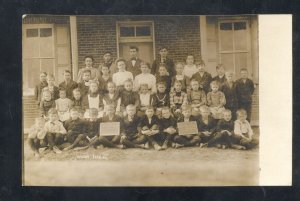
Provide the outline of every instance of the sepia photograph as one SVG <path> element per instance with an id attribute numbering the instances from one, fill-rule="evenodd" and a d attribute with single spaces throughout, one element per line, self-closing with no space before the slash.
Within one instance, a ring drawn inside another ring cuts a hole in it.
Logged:
<path id="1" fill-rule="evenodd" d="M 23 16 L 22 23 L 23 129 L 23 156 L 22 185 L 27 186 L 256 186 L 260 184 L 260 128 L 262 124 L 260 117 L 260 104 L 259 19 L 258 15 L 115 15 L 106 16 L 89 15 L 41 15 L 29 14 Z"/>

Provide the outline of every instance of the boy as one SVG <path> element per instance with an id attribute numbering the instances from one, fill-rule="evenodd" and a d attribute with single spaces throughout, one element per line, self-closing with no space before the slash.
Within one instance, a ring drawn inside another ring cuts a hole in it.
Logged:
<path id="1" fill-rule="evenodd" d="M 184 67 L 184 75 L 188 77 L 189 78 L 191 78 L 194 74 L 198 72 L 198 70 L 195 64 L 194 63 L 194 56 L 192 55 L 187 55 L 186 61 L 186 65 Z"/>
<path id="2" fill-rule="evenodd" d="M 206 143 L 214 137 L 214 135 L 216 127 L 216 120 L 210 115 L 210 111 L 208 106 L 207 108 L 205 105 L 200 107 L 200 117 L 198 120 L 198 127 L 200 134 L 200 148 L 205 146 L 204 142 L 205 143 Z"/>
<path id="3" fill-rule="evenodd" d="M 206 97 L 205 92 L 201 89 L 199 89 L 199 84 L 197 80 L 193 80 L 189 83 L 191 84 L 191 89 L 188 93 L 187 95 L 188 101 L 191 105 L 193 110 L 198 111 L 200 107 L 201 106 L 206 104 Z"/>
<path id="4" fill-rule="evenodd" d="M 163 107 L 167 106 L 168 108 L 170 105 L 170 100 L 169 93 L 166 92 L 166 83 L 164 82 L 158 82 L 157 85 L 157 93 L 152 95 L 151 96 L 151 105 L 157 110 L 158 110 Z"/>
<path id="5" fill-rule="evenodd" d="M 248 73 L 247 69 L 243 68 L 240 71 L 241 77 L 240 79 L 236 81 L 236 88 L 238 103 L 238 108 L 246 110 L 247 114 L 247 119 L 249 123 L 251 120 L 252 102 L 252 95 L 254 91 L 254 84 L 252 80 L 248 78 Z"/>
<path id="6" fill-rule="evenodd" d="M 42 96 L 42 89 L 48 86 L 47 79 L 46 81 L 47 75 L 47 73 L 45 72 L 41 72 L 40 75 L 40 82 L 39 84 L 35 86 L 34 95 L 35 93 L 35 98 L 39 107 L 40 103 Z"/>
<path id="7" fill-rule="evenodd" d="M 145 136 L 150 143 L 152 144 L 156 151 L 157 149 L 158 151 L 162 149 L 159 143 L 158 137 L 160 137 L 159 128 L 159 119 L 154 114 L 154 110 L 152 106 L 147 106 L 145 112 L 145 116 L 141 118 L 140 122 L 138 126 L 138 130 L 140 134 Z M 145 147 L 148 147 L 148 144 L 146 144 L 147 146 Z"/>
<path id="8" fill-rule="evenodd" d="M 212 81 L 211 83 L 211 87 L 212 91 L 207 94 L 207 104 L 210 108 L 210 110 L 212 114 L 215 119 L 220 119 L 222 118 L 222 114 L 225 108 L 224 107 L 225 103 L 226 105 L 226 101 L 225 96 L 223 92 L 219 91 L 219 85 L 217 81 Z"/>
<path id="9" fill-rule="evenodd" d="M 144 115 L 146 110 L 148 106 L 150 106 L 151 99 L 151 95 L 149 90 L 148 89 L 148 85 L 146 84 L 141 84 L 140 89 L 139 97 L 140 101 L 139 114 L 137 115 L 142 116 Z"/>
<path id="10" fill-rule="evenodd" d="M 112 82 L 112 78 L 109 73 L 109 67 L 105 66 L 102 66 L 101 71 L 102 72 L 99 78 L 98 77 L 99 86 L 99 90 L 101 95 L 103 95 L 108 92 L 107 89 L 107 84 L 108 82 Z"/>
<path id="11" fill-rule="evenodd" d="M 168 148 L 169 144 L 173 141 L 174 136 L 176 136 L 177 132 L 177 122 L 175 118 L 171 116 L 171 112 L 169 107 L 165 107 L 161 108 L 161 116 L 162 116 L 159 121 L 159 126 L 160 134 L 162 138 L 162 140 L 161 140 L 163 143 L 161 148 L 164 150 Z"/>
<path id="12" fill-rule="evenodd" d="M 131 80 L 127 80 L 124 82 L 124 86 L 125 90 L 122 92 L 121 93 L 121 97 L 120 95 L 121 101 L 120 105 L 121 109 L 121 112 L 123 112 L 125 111 L 127 106 L 131 104 L 133 104 L 136 108 L 139 107 L 140 103 L 139 97 L 138 93 L 133 91 L 133 84 Z"/>
<path id="13" fill-rule="evenodd" d="M 48 90 L 51 92 L 51 99 L 54 100 L 58 99 L 59 97 L 59 89 L 56 85 L 55 87 L 55 79 L 53 75 L 47 75 L 47 80 L 48 86 L 42 89 L 44 90 L 41 91 Z"/>
<path id="14" fill-rule="evenodd" d="M 66 91 L 63 87 L 61 90 L 60 88 L 59 94 L 60 98 L 56 100 L 55 99 L 56 110 L 58 111 L 59 119 L 59 120 L 63 122 L 69 119 L 70 117 L 69 109 L 70 110 L 72 106 L 72 101 L 68 98 L 66 96 Z"/>
<path id="15" fill-rule="evenodd" d="M 174 91 L 170 93 L 170 105 L 172 112 L 173 110 L 174 115 L 176 115 L 180 114 L 181 110 L 181 107 L 188 104 L 187 98 L 187 94 L 186 93 L 182 91 L 182 85 L 180 81 L 175 81 L 174 86 Z"/>
<path id="16" fill-rule="evenodd" d="M 136 114 L 136 107 L 131 104 L 126 106 L 126 113 L 127 115 L 122 119 L 121 124 L 122 131 L 121 135 L 121 139 L 120 141 L 123 146 L 123 148 L 140 148 L 144 149 L 148 147 L 144 145 L 147 143 L 147 138 L 143 135 L 139 134 L 137 128 L 140 122 L 140 118 Z"/>
<path id="17" fill-rule="evenodd" d="M 205 71 L 205 65 L 204 61 L 200 61 L 202 62 L 197 62 L 196 64 L 198 71 L 198 72 L 193 75 L 191 79 L 194 79 L 198 81 L 199 83 L 200 88 L 205 91 L 206 95 L 210 90 L 210 85 L 212 78 L 211 74 Z"/>
<path id="18" fill-rule="evenodd" d="M 109 72 L 111 76 L 118 71 L 118 70 L 113 59 L 112 58 L 112 53 L 110 51 L 106 51 L 106 53 L 105 51 L 103 57 L 103 61 L 104 62 L 100 63 L 98 70 L 99 68 L 100 75 L 102 71 L 102 67 L 104 66 L 108 67 L 109 71 Z"/>
<path id="19" fill-rule="evenodd" d="M 49 149 L 54 151 L 54 153 L 59 154 L 61 153 L 61 151 L 57 146 L 63 143 L 64 139 L 65 137 L 66 139 L 66 133 L 67 133 L 62 123 L 62 122 L 59 121 L 58 117 L 58 113 L 55 108 L 51 109 L 50 109 L 48 113 L 49 117 L 49 121 L 45 124 L 44 129 L 45 134 L 46 132 L 46 138 L 48 142 L 49 146 Z"/>
<path id="20" fill-rule="evenodd" d="M 83 81 L 83 71 L 88 70 L 91 72 L 90 77 L 91 80 L 97 80 L 99 76 L 99 72 L 98 69 L 93 67 L 94 58 L 92 56 L 88 55 L 84 58 L 85 63 L 85 67 L 80 69 L 78 73 L 78 75 L 77 82 L 79 83 Z"/>
<path id="21" fill-rule="evenodd" d="M 78 83 L 78 87 L 81 93 L 81 96 L 84 97 L 87 93 L 88 95 L 89 88 L 91 77 L 91 71 L 89 70 L 85 70 L 83 71 L 82 72 L 82 82 L 80 82 Z"/>
<path id="22" fill-rule="evenodd" d="M 79 118 L 79 113 L 77 109 L 76 108 L 72 108 L 70 111 L 70 119 L 64 122 L 64 126 L 67 131 L 67 142 L 71 144 L 63 149 L 64 151 L 72 149 L 78 145 L 81 140 L 85 138 L 84 131 L 84 121 Z"/>
<path id="23" fill-rule="evenodd" d="M 151 72 L 153 75 L 158 75 L 159 67 L 161 64 L 165 65 L 167 73 L 167 74 L 171 79 L 175 74 L 174 64 L 173 60 L 168 57 L 168 49 L 166 47 L 162 46 L 159 50 L 160 58 L 154 60 L 152 67 Z"/>
<path id="24" fill-rule="evenodd" d="M 226 101 L 225 108 L 230 110 L 232 113 L 232 119 L 235 120 L 236 120 L 236 112 L 238 104 L 236 90 L 236 84 L 233 80 L 233 73 L 231 72 L 225 72 L 226 80 L 222 88 L 221 89 L 222 92 L 224 93 Z"/>
<path id="25" fill-rule="evenodd" d="M 159 65 L 158 72 L 156 75 L 156 80 L 158 84 L 158 82 L 162 82 L 166 83 L 166 92 L 169 93 L 171 89 L 171 82 L 172 82 L 171 78 L 168 74 L 166 66 L 164 64 L 160 64 L 162 65 Z"/>
<path id="26" fill-rule="evenodd" d="M 126 62 L 126 70 L 132 73 L 134 78 L 141 73 L 141 66 L 142 60 L 138 58 L 139 48 L 135 46 L 130 46 L 129 49 L 130 60 Z"/>
<path id="27" fill-rule="evenodd" d="M 114 83 L 115 83 L 117 88 L 119 92 L 123 90 L 124 88 L 124 83 L 126 80 L 130 80 L 133 81 L 133 76 L 131 72 L 127 71 L 126 70 L 126 66 L 125 62 L 127 62 L 123 59 L 118 59 L 116 62 L 116 64 L 118 68 L 118 72 L 113 74 L 113 75 L 112 79 Z"/>
<path id="28" fill-rule="evenodd" d="M 174 148 L 180 148 L 184 146 L 185 147 L 194 146 L 200 142 L 200 139 L 199 134 L 193 134 L 189 135 L 176 135 L 174 138 L 175 145 Z M 193 115 L 192 117 L 192 108 L 190 105 L 186 105 L 182 107 L 182 115 L 178 120 L 177 122 L 185 122 L 196 121 L 197 123 L 198 131 L 199 133 L 199 128 L 197 118 L 196 119 Z"/>
<path id="29" fill-rule="evenodd" d="M 185 93 L 186 92 L 188 91 L 190 87 L 189 88 L 190 84 L 190 79 L 186 76 L 184 74 L 184 68 L 183 63 L 179 62 L 177 62 L 175 66 L 176 70 L 176 74 L 172 79 L 171 87 L 172 86 L 174 86 L 175 81 L 180 81 L 182 84 L 182 89 Z"/>
<path id="30" fill-rule="evenodd" d="M 73 90 L 78 87 L 78 84 L 74 81 L 72 80 L 71 76 L 71 72 L 69 70 L 65 70 L 63 76 L 64 74 L 64 80 L 63 82 L 59 84 L 59 88 L 67 90 L 66 91 L 66 97 L 70 99 L 72 99 L 73 95 Z"/>
<path id="31" fill-rule="evenodd" d="M 232 119 L 231 111 L 227 109 L 223 111 L 223 119 L 222 119 L 217 123 L 216 132 L 214 133 L 213 134 L 212 138 L 206 143 L 202 144 L 202 147 L 208 146 L 209 147 L 216 145 L 219 148 L 225 149 L 227 147 L 232 147 L 236 148 L 238 146 L 234 145 L 231 145 L 230 139 L 230 135 L 231 137 L 233 135 L 234 123 Z"/>
<path id="32" fill-rule="evenodd" d="M 107 105 L 113 104 L 115 107 L 117 115 L 118 114 L 120 114 L 120 111 L 121 99 L 117 90 L 116 91 L 116 86 L 114 82 L 108 82 L 107 85 L 107 89 L 108 93 L 105 93 L 102 99 L 103 99 L 103 103 L 104 107 Z"/>
<path id="33" fill-rule="evenodd" d="M 44 139 L 45 137 L 45 133 L 44 128 L 45 122 L 44 118 L 40 117 L 35 119 L 35 124 L 30 128 L 28 136 L 28 143 L 31 149 L 34 153 L 35 158 L 39 158 L 40 154 L 39 153 L 39 148 L 44 147 L 48 144 L 46 144 Z"/>
<path id="34" fill-rule="evenodd" d="M 110 136 L 101 136 L 101 132 L 100 135 L 98 138 L 98 142 L 106 147 L 117 148 L 121 148 L 123 147 L 118 145 L 120 141 L 120 135 Z M 116 111 L 115 106 L 112 104 L 105 106 L 106 114 L 102 119 L 101 117 L 100 121 L 101 123 L 108 122 L 120 122 L 120 125 L 122 120 L 119 116 L 115 115 Z M 120 132 L 122 132 L 121 130 Z"/>
<path id="35" fill-rule="evenodd" d="M 55 102 L 52 98 L 51 93 L 49 90 L 43 90 L 42 95 L 42 99 L 40 103 L 40 115 L 44 117 L 46 117 L 48 113 L 48 112 L 51 108 L 55 108 Z"/>
<path id="36" fill-rule="evenodd" d="M 145 62 L 141 62 L 140 64 L 141 74 L 139 74 L 135 77 L 134 82 L 134 91 L 139 91 L 141 84 L 147 84 L 148 86 L 148 88 L 151 93 L 152 94 L 156 93 L 156 80 L 155 76 L 150 73 L 150 64 Z"/>
<path id="37" fill-rule="evenodd" d="M 236 112 L 237 114 L 237 119 L 234 123 L 234 133 L 231 137 L 231 142 L 234 144 L 238 144 L 244 147 L 243 149 L 250 149 L 254 147 L 258 144 L 258 140 L 252 138 L 254 134 L 249 122 L 247 120 L 247 113 L 244 109 L 240 109 Z"/>
<path id="38" fill-rule="evenodd" d="M 221 64 L 219 64 L 216 66 L 217 76 L 216 76 L 211 80 L 213 81 L 217 81 L 219 85 L 219 86 L 221 89 L 226 81 L 225 70 L 223 65 Z"/>

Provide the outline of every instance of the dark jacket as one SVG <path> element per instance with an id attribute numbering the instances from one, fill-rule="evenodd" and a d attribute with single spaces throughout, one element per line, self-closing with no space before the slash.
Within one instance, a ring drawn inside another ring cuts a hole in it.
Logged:
<path id="1" fill-rule="evenodd" d="M 233 83 L 231 87 L 230 87 L 228 82 L 225 82 L 222 88 L 221 87 L 221 91 L 224 93 L 226 100 L 226 102 L 225 107 L 228 108 L 233 108 L 237 107 L 238 102 L 237 98 L 236 83 Z"/>
<path id="2" fill-rule="evenodd" d="M 204 90 L 206 94 L 210 91 L 210 84 L 212 80 L 212 77 L 210 73 L 206 72 L 205 71 L 202 77 L 201 76 L 199 72 L 197 73 L 196 73 L 192 76 L 191 80 L 194 79 L 198 81 L 200 86 L 200 88 Z"/>
<path id="3" fill-rule="evenodd" d="M 36 85 L 34 90 L 35 98 L 38 102 L 38 104 L 41 100 L 42 94 L 42 89 L 48 86 L 48 83 L 46 82 L 41 82 L 37 85 Z"/>
<path id="4" fill-rule="evenodd" d="M 78 118 L 78 119 L 75 120 L 69 119 L 64 122 L 64 126 L 68 133 L 68 134 L 72 135 L 76 135 L 84 133 L 84 120 L 82 120 Z"/>
<path id="5" fill-rule="evenodd" d="M 140 133 L 143 127 L 147 127 L 149 130 L 152 126 L 156 125 L 158 130 L 159 126 L 159 121 L 158 117 L 154 115 L 151 119 L 151 123 L 149 123 L 148 118 L 146 115 L 142 117 L 138 126 L 137 130 L 138 130 Z"/>
<path id="6" fill-rule="evenodd" d="M 59 88 L 62 88 L 66 90 L 66 94 L 67 98 L 72 99 L 73 95 L 73 90 L 78 87 L 78 85 L 75 81 L 71 80 L 70 82 L 66 83 L 65 81 L 59 84 Z"/>
<path id="7" fill-rule="evenodd" d="M 252 95 L 254 91 L 254 84 L 252 80 L 247 78 L 245 84 L 242 79 L 240 79 L 236 81 L 236 86 L 237 98 L 240 104 L 241 103 L 252 103 Z"/>
<path id="8" fill-rule="evenodd" d="M 172 78 L 176 73 L 174 66 L 174 64 L 173 60 L 167 57 L 164 63 L 166 66 L 168 73 L 169 71 L 169 76 Z M 151 73 L 154 75 L 158 75 L 159 66 L 162 62 L 161 63 L 161 59 L 160 57 L 157 59 L 155 59 L 152 65 Z"/>
<path id="9" fill-rule="evenodd" d="M 84 130 L 86 134 L 89 138 L 92 138 L 98 135 L 99 135 L 100 121 L 100 119 L 98 119 L 95 121 L 85 120 L 84 123 Z"/>
<path id="10" fill-rule="evenodd" d="M 159 121 L 159 126 L 160 132 L 163 132 L 163 130 L 168 129 L 166 128 L 173 127 L 175 129 L 177 129 L 177 120 L 173 117 L 171 116 L 167 119 L 162 117 Z"/>
<path id="11" fill-rule="evenodd" d="M 133 60 L 131 60 L 127 61 L 126 64 L 126 70 L 132 73 L 133 75 L 133 77 L 135 77 L 140 74 L 142 73 L 140 67 L 140 65 L 142 61 L 141 59 L 137 58 L 136 61 L 135 65 L 133 66 L 131 61 Z"/>
<path id="12" fill-rule="evenodd" d="M 128 91 L 124 90 L 121 94 L 120 99 L 121 97 L 121 106 L 124 110 L 127 105 L 132 104 L 136 106 L 137 107 L 139 107 L 140 101 L 139 94 L 136 92 L 132 91 Z"/>
<path id="13" fill-rule="evenodd" d="M 163 93 L 163 94 L 158 92 L 156 93 L 151 95 L 151 104 L 154 108 L 158 108 L 166 106 L 168 106 L 169 108 L 170 104 L 170 97 L 169 93 Z"/>
<path id="14" fill-rule="evenodd" d="M 227 121 L 224 120 L 224 119 L 220 119 L 222 120 L 219 120 L 218 125 L 217 123 L 216 131 L 219 132 L 223 130 L 228 130 L 229 132 L 233 132 L 234 128 L 234 124 L 233 120 Z"/>
<path id="15" fill-rule="evenodd" d="M 216 129 L 216 120 L 214 119 L 210 116 L 208 118 L 208 124 L 205 124 L 202 119 L 201 115 L 200 115 L 198 120 L 199 130 L 201 132 L 208 131 L 212 133 L 214 133 Z"/>
<path id="16" fill-rule="evenodd" d="M 128 118 L 128 116 L 126 116 L 122 119 L 121 124 L 122 132 L 123 130 L 122 134 L 127 136 L 130 137 L 135 136 L 138 132 L 137 128 L 140 122 L 140 117 L 139 117 L 135 115 L 132 120 L 133 121 L 129 121 Z"/>

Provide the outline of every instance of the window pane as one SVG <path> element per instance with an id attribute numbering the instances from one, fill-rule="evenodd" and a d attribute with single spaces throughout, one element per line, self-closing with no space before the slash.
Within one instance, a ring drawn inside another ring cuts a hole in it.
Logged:
<path id="1" fill-rule="evenodd" d="M 150 26 L 138 26 L 140 27 L 136 27 L 136 36 L 151 36 L 151 33 Z"/>
<path id="2" fill-rule="evenodd" d="M 220 23 L 220 30 L 232 30 L 232 23 Z"/>
<path id="3" fill-rule="evenodd" d="M 247 38 L 246 23 L 244 22 L 238 22 L 234 23 L 235 28 L 234 33 L 234 38 L 235 50 L 247 50 Z"/>
<path id="4" fill-rule="evenodd" d="M 234 30 L 245 30 L 246 28 L 246 22 L 235 22 L 234 25 Z"/>
<path id="5" fill-rule="evenodd" d="M 241 68 L 246 68 L 246 70 L 248 66 L 247 65 L 247 54 L 249 53 L 236 53 L 235 56 L 236 72 L 238 75 L 239 73 Z"/>
<path id="6" fill-rule="evenodd" d="M 26 37 L 29 37 L 27 38 L 32 37 L 38 37 L 38 29 L 27 29 L 26 32 Z"/>
<path id="7" fill-rule="evenodd" d="M 40 31 L 40 37 L 51 37 L 52 35 L 52 28 L 41 28 Z"/>
<path id="8" fill-rule="evenodd" d="M 233 51 L 233 39 L 232 28 L 232 24 L 230 23 L 221 23 L 220 26 L 220 41 L 221 51 Z"/>
<path id="9" fill-rule="evenodd" d="M 120 36 L 123 37 L 133 37 L 135 36 L 134 31 L 134 27 L 120 27 Z"/>
<path id="10" fill-rule="evenodd" d="M 234 65 L 233 54 L 221 54 L 221 62 L 224 66 L 227 72 L 228 71 L 234 72 Z"/>

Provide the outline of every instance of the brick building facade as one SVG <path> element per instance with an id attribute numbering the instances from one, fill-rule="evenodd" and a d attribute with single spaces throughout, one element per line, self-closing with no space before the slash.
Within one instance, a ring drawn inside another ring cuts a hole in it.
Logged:
<path id="1" fill-rule="evenodd" d="M 95 58 L 94 66 L 98 66 L 105 51 L 111 51 L 114 59 L 128 56 L 129 46 L 133 44 L 140 47 L 140 57 L 145 60 L 151 62 L 157 57 L 160 46 L 166 46 L 169 50 L 169 56 L 175 61 L 184 61 L 188 53 L 194 55 L 196 61 L 202 58 L 205 62 L 209 72 L 215 75 L 215 66 L 219 63 L 223 63 L 237 74 L 240 67 L 248 68 L 250 75 L 258 86 L 258 65 L 257 16 L 47 16 L 31 15 L 23 17 L 23 92 L 24 128 L 28 128 L 32 124 L 36 111 L 32 94 L 34 85 L 38 82 L 39 72 L 44 71 L 55 75 L 57 84 L 63 80 L 62 73 L 66 68 L 72 71 L 74 78 L 77 74 L 78 70 L 84 66 L 84 56 L 91 55 Z M 258 125 L 258 89 L 254 94 L 253 123 Z"/>

